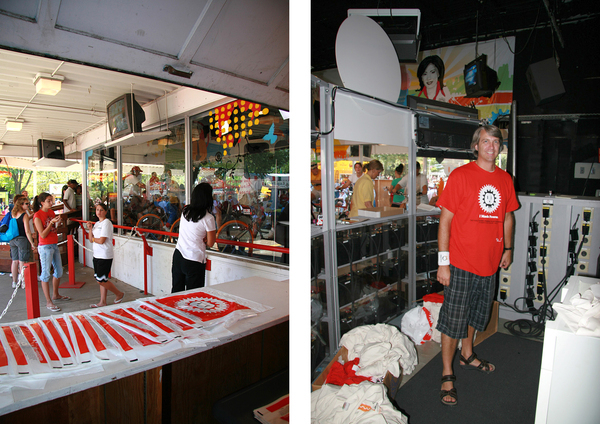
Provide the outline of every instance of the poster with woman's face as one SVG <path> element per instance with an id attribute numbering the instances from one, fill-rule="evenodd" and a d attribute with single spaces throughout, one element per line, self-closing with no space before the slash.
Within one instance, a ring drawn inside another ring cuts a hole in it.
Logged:
<path id="1" fill-rule="evenodd" d="M 499 115 L 509 115 L 513 96 L 514 47 L 515 43 L 514 37 L 509 37 L 483 42 L 466 44 L 419 52 L 418 63 L 414 64 L 401 64 L 403 80 L 399 103 L 406 105 L 406 96 L 410 95 L 465 106 L 473 106 L 478 109 L 480 118 L 494 122 Z M 483 54 L 487 55 L 487 66 L 493 69 L 497 74 L 499 85 L 490 97 L 466 97 L 464 74 L 465 66 L 476 58 L 476 50 L 478 56 Z"/>

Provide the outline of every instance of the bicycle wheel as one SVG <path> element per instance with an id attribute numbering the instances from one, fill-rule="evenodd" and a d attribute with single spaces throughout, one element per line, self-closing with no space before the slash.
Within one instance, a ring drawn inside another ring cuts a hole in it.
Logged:
<path id="1" fill-rule="evenodd" d="M 164 231 L 164 225 L 161 219 L 157 215 L 151 214 L 146 214 L 141 217 L 136 223 L 136 227 L 144 229 L 149 229 L 153 230 Z M 156 241 L 163 241 L 166 237 L 163 235 L 156 234 L 150 233 L 144 233 L 147 240 Z"/>
<path id="2" fill-rule="evenodd" d="M 250 229 L 248 225 L 241 221 L 235 220 L 231 220 L 222 225 L 217 232 L 216 238 L 219 239 L 229 241 L 236 241 L 248 243 L 253 243 L 253 237 Z M 252 256 L 252 248 L 225 244 L 217 244 L 218 251 L 226 253 L 239 254 L 246 256 Z"/>
<path id="3" fill-rule="evenodd" d="M 180 218 L 178 218 L 172 225 L 169 231 L 173 233 L 179 233 L 179 228 Z M 169 238 L 169 242 L 174 243 L 178 242 L 177 241 L 177 236 L 172 236 L 170 237 Z"/>

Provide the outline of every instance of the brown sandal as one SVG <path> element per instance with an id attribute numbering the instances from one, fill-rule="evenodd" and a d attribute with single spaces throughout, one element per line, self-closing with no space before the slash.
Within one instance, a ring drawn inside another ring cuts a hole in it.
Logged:
<path id="1" fill-rule="evenodd" d="M 473 352 L 471 356 L 467 360 L 460 354 L 460 360 L 466 364 L 459 364 L 463 369 L 470 370 L 477 370 L 489 374 L 495 370 L 495 366 L 487 361 L 480 358 L 480 364 L 477 366 L 471 365 L 474 360 L 477 359 L 477 355 Z"/>
<path id="2" fill-rule="evenodd" d="M 457 405 L 457 392 L 455 387 L 451 388 L 453 389 L 447 390 L 442 389 L 440 392 L 440 399 L 442 403 L 449 406 L 453 406 Z M 444 382 L 450 381 L 454 383 L 456 379 L 455 375 L 446 375 L 441 378 L 442 385 Z M 455 400 L 453 401 L 445 401 L 444 398 L 448 396 Z"/>

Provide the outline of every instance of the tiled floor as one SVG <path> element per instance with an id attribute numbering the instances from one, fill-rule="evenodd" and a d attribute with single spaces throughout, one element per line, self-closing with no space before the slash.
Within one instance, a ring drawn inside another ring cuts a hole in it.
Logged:
<path id="1" fill-rule="evenodd" d="M 99 286 L 94 277 L 94 270 L 77 263 L 75 267 L 75 282 L 86 282 L 81 288 L 60 288 L 58 293 L 71 297 L 71 301 L 58 301 L 54 303 L 62 309 L 60 312 L 52 312 L 46 309 L 46 303 L 40 283 L 38 282 L 40 313 L 41 317 L 60 314 L 66 312 L 72 312 L 89 309 L 91 304 L 99 303 L 100 297 Z M 19 288 L 14 299 L 0 323 L 9 323 L 22 320 L 27 320 L 27 314 L 25 290 Z M 0 313 L 5 309 L 14 291 L 12 287 L 12 277 L 8 272 L 0 276 Z M 146 297 L 142 291 L 114 278 L 110 280 L 125 294 L 124 302 Z M 61 279 L 61 285 L 69 282 L 69 276 L 65 265 L 63 277 Z M 109 292 L 107 301 L 110 305 L 114 302 L 115 296 Z"/>

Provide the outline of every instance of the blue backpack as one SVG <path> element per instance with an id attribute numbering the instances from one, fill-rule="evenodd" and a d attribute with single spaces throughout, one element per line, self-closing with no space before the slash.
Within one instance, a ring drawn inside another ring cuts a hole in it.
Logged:
<path id="1" fill-rule="evenodd" d="M 6 232 L 2 233 L 0 233 L 0 242 L 8 242 L 19 235 L 17 220 L 12 217 L 12 213 L 9 213 L 10 217 L 7 219 L 9 219 L 8 228 Z"/>

